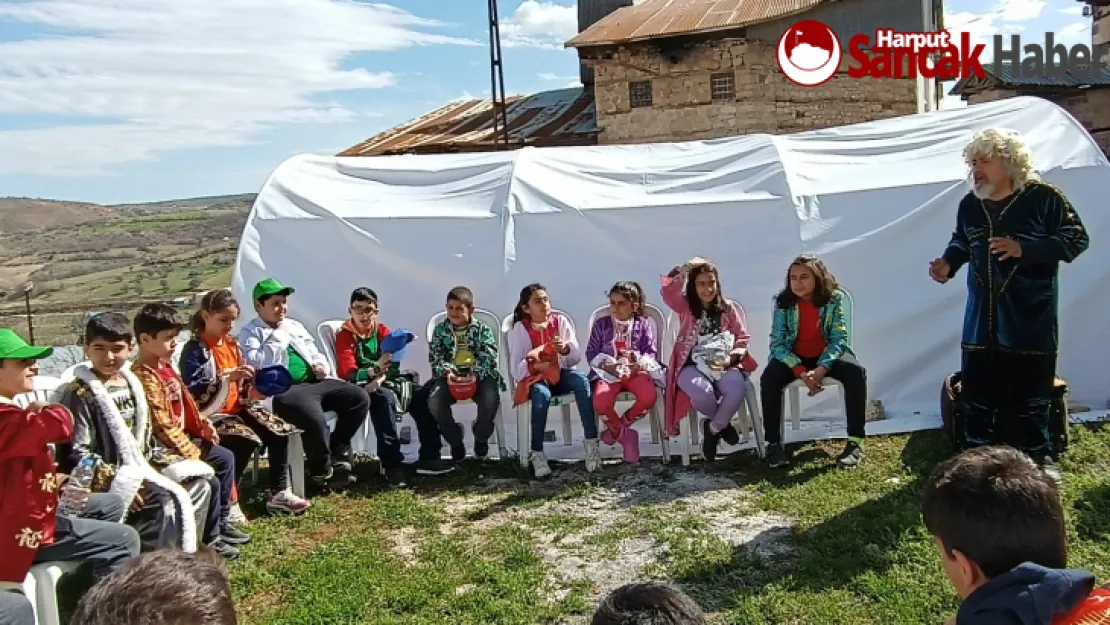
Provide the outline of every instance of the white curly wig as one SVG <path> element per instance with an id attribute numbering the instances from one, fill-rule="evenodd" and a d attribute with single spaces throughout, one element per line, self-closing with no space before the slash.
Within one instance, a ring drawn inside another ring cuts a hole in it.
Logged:
<path id="1" fill-rule="evenodd" d="M 1031 182 L 1040 179 L 1034 170 L 1031 152 L 1022 135 L 1016 131 L 1005 129 L 989 128 L 975 134 L 964 150 L 964 157 L 969 166 L 974 158 L 987 158 L 1000 157 L 1004 171 L 1010 180 L 1014 191 L 1018 191 Z"/>

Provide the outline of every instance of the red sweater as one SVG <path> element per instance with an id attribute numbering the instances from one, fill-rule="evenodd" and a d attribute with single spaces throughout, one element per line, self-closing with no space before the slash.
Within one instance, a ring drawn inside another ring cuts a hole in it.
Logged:
<path id="1" fill-rule="evenodd" d="M 369 360 L 367 346 L 370 336 L 359 336 L 352 323 L 348 319 L 336 336 L 336 344 L 337 376 L 351 383 L 364 384 L 369 381 L 369 376 L 364 373 L 368 368 L 374 366 L 377 362 Z M 376 336 L 380 354 L 380 344 L 391 332 L 385 324 L 379 322 L 373 332 Z"/>
<path id="2" fill-rule="evenodd" d="M 804 359 L 812 359 L 819 358 L 827 347 L 827 343 L 820 324 L 820 316 L 819 309 L 809 300 L 798 300 L 798 307 L 799 312 L 798 331 L 793 350 L 796 355 Z M 799 377 L 807 371 L 802 364 L 794 368 L 794 373 Z"/>
<path id="3" fill-rule="evenodd" d="M 0 581 L 22 583 L 31 567 L 40 547 L 53 543 L 58 492 L 54 462 L 47 445 L 70 442 L 73 431 L 73 418 L 66 408 L 56 405 L 48 406 L 37 414 L 9 403 L 0 403 L 0 554 Z"/>

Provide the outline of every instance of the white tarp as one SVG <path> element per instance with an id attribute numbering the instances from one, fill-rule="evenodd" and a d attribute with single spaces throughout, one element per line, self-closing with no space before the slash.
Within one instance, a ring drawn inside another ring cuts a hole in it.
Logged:
<path id="1" fill-rule="evenodd" d="M 1062 109 L 1039 98 L 1016 98 L 965 108 L 785 136 L 755 136 L 672 144 L 530 149 L 502 153 L 344 158 L 298 155 L 279 166 L 259 194 L 242 237 L 234 278 L 234 292 L 246 303 L 253 283 L 270 275 L 297 289 L 290 312 L 313 330 L 321 320 L 345 317 L 349 292 L 357 286 L 371 286 L 381 297 L 382 320 L 392 327 L 407 327 L 423 337 L 428 317 L 443 308 L 445 292 L 461 283 L 475 290 L 478 306 L 504 316 L 511 311 L 521 287 L 536 280 L 547 286 L 555 307 L 568 311 L 578 321 L 580 341 L 586 342 L 590 312 L 606 303 L 606 291 L 616 280 L 639 280 L 659 307 L 658 276 L 695 254 L 711 258 L 721 266 L 724 294 L 745 306 L 755 358 L 766 364 L 772 296 L 782 287 L 788 262 L 802 251 L 820 254 L 855 300 L 854 345 L 869 374 L 869 397 L 882 400 L 889 417 L 911 421 L 874 425 L 871 431 L 910 430 L 935 425 L 941 379 L 959 368 L 959 339 L 965 298 L 964 273 L 945 287 L 927 277 L 927 263 L 943 252 L 953 227 L 957 203 L 967 190 L 962 149 L 974 131 L 995 125 L 1024 132 L 1044 178 L 1065 191 L 1091 232 L 1092 248 L 1071 265 L 1061 265 L 1061 373 L 1070 383 L 1074 399 L 1100 409 L 1108 404 L 1103 358 L 1110 350 L 1105 311 L 1110 309 L 1110 214 L 1105 208 L 1110 192 L 1110 164 L 1081 126 Z M 427 374 L 426 347 L 422 340 L 405 363 Z M 836 419 L 816 437 L 843 431 Z M 833 408 L 831 392 L 815 413 Z M 558 429 L 554 410 L 548 428 Z"/>

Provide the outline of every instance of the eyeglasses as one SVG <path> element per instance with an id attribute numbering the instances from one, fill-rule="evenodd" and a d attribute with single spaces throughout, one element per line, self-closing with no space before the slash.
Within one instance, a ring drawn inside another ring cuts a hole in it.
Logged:
<path id="1" fill-rule="evenodd" d="M 365 315 L 375 315 L 378 313 L 378 309 L 373 307 L 362 307 L 356 306 L 351 309 L 354 314 Z"/>

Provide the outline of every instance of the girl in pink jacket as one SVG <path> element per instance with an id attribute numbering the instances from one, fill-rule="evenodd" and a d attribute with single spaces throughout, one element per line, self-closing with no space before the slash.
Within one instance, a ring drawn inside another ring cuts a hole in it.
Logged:
<path id="1" fill-rule="evenodd" d="M 750 336 L 746 328 L 744 310 L 723 297 L 717 268 L 705 259 L 694 258 L 661 278 L 661 297 L 679 318 L 680 326 L 668 366 L 665 394 L 665 411 L 668 436 L 678 435 L 680 420 L 687 415 L 692 407 L 709 418 L 702 422 L 703 454 L 707 461 L 714 461 L 720 440 L 733 444 L 739 444 L 739 434 L 731 424 L 744 399 L 748 375 L 758 367 L 748 352 Z M 732 335 L 732 348 L 723 362 L 719 363 L 720 372 L 712 377 L 704 372 L 694 360 L 695 349 L 701 341 L 726 332 Z"/>

